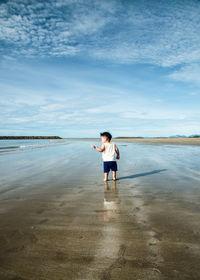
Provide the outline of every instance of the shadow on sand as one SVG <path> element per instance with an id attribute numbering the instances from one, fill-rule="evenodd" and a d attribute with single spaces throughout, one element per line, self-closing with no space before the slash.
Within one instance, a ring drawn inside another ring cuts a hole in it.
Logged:
<path id="1" fill-rule="evenodd" d="M 159 170 L 155 170 L 148 172 L 140 173 L 127 176 L 122 177 L 118 177 L 118 180 L 127 179 L 131 179 L 135 178 L 140 177 L 151 175 L 162 172 L 168 170 L 166 169 L 157 169 Z"/>

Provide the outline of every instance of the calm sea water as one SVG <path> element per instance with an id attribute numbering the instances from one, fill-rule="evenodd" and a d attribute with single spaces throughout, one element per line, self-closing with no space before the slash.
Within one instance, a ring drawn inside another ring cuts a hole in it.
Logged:
<path id="1" fill-rule="evenodd" d="M 11 152 L 16 151 L 20 151 L 29 149 L 42 148 L 55 145 L 61 145 L 66 144 L 66 141 L 60 140 L 38 140 L 34 139 L 36 140 L 0 140 L 0 153 Z"/>
<path id="2" fill-rule="evenodd" d="M 76 141 L 54 140 L 7 140 L 5 141 L 0 141 L 0 179 L 1 177 L 0 188 L 12 183 L 16 183 L 18 179 L 22 180 L 26 178 L 35 182 L 42 180 L 52 182 L 52 176 L 57 184 L 61 181 L 64 183 L 72 179 L 80 179 L 90 182 L 94 182 L 102 179 L 103 175 L 102 155 L 96 151 L 91 149 L 91 144 L 100 145 L 98 141 Z M 149 145 L 134 143 L 116 143 L 119 148 L 121 157 L 118 163 L 119 172 L 118 177 L 126 181 L 126 185 L 137 181 L 141 183 L 141 181 L 143 186 L 147 184 L 160 188 L 167 186 L 173 189 L 178 188 L 182 190 L 191 190 L 195 188 L 200 190 L 200 146 L 168 145 Z"/>

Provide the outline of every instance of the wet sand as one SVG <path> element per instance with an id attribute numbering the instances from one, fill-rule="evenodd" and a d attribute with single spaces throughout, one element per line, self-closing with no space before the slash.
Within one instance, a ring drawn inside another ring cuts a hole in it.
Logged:
<path id="1" fill-rule="evenodd" d="M 125 142 L 136 143 L 153 144 L 164 144 L 181 145 L 200 145 L 200 138 L 193 138 L 185 137 L 181 138 L 183 137 L 178 138 L 178 137 L 176 138 L 155 138 L 145 139 L 135 138 L 131 138 L 115 139 L 116 142 Z"/>
<path id="2" fill-rule="evenodd" d="M 181 137 L 169 138 L 165 137 L 157 138 L 140 138 L 122 137 L 124 138 L 119 138 L 111 140 L 114 142 L 122 142 L 148 144 L 153 144 L 157 145 L 162 144 L 181 145 L 200 145 L 200 138 Z M 79 138 L 75 138 L 73 139 L 64 139 L 67 141 L 100 141 L 100 139 L 94 138 L 96 139 L 89 138 L 91 139 L 86 139 L 82 138 L 78 139 Z"/>
<path id="3" fill-rule="evenodd" d="M 119 169 L 118 182 L 109 181 L 106 185 L 102 180 L 101 156 L 90 149 L 90 142 L 70 142 L 66 145 L 10 154 L 0 156 L 1 169 L 0 200 L 0 279 L 30 280 L 99 279 L 103 280 L 118 279 L 200 279 L 200 171 L 199 146 L 175 146 L 165 145 L 159 146 L 143 145 L 132 143 L 118 143 L 121 153 L 121 159 L 118 163 Z"/>

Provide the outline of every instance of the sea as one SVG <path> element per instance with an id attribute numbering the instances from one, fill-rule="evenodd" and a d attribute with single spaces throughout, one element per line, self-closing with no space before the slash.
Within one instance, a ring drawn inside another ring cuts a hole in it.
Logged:
<path id="1" fill-rule="evenodd" d="M 17 151 L 24 151 L 42 148 L 58 145 L 64 145 L 68 143 L 64 140 L 60 139 L 50 139 L 46 140 L 42 139 L 34 139 L 26 140 L 23 139 L 19 140 L 0 140 L 0 153 L 7 153 Z"/>

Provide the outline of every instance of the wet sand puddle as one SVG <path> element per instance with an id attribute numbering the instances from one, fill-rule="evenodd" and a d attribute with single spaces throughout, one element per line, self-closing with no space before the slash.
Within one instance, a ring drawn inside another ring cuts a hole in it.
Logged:
<path id="1" fill-rule="evenodd" d="M 79 279 L 100 279 L 104 280 L 115 279 L 163 279 L 162 273 L 159 269 L 159 265 L 163 260 L 160 254 L 159 244 L 161 240 L 160 234 L 152 229 L 148 224 L 146 216 L 142 209 L 144 202 L 138 191 L 132 192 L 126 182 L 121 181 L 113 182 L 112 181 L 105 184 L 103 205 L 102 209 L 97 209 L 96 211 L 103 222 L 103 226 L 100 240 L 97 242 L 94 259 L 86 271 L 85 277 Z M 136 179 L 135 182 L 130 184 L 130 186 L 136 189 L 140 187 Z"/>
<path id="2" fill-rule="evenodd" d="M 40 197 L 27 201 L 16 211 L 10 211 L 1 222 L 1 253 L 0 260 L 1 266 L 0 273 L 1 279 L 104 279 L 198 279 L 199 247 L 199 232 L 197 216 L 198 207 L 193 202 L 193 214 L 195 218 L 193 222 L 183 218 L 186 223 L 185 230 L 179 220 L 173 217 L 173 213 L 166 213 L 166 201 L 170 202 L 178 217 L 182 217 L 183 208 L 186 207 L 185 211 L 192 208 L 190 204 L 183 207 L 181 199 L 180 206 L 170 193 L 155 192 L 148 190 L 141 190 L 140 181 L 134 178 L 134 182 L 117 181 L 116 185 L 111 182 L 104 186 L 104 183 L 99 184 L 97 188 L 82 186 L 75 190 L 52 191 L 44 198 Z M 156 196 L 159 196 L 158 205 L 156 203 Z M 164 198 L 161 206 L 160 197 Z M 192 227 L 188 231 L 188 225 Z M 196 222 L 195 227 L 191 224 Z"/>
<path id="3" fill-rule="evenodd" d="M 13 178 L 10 179 L 10 166 L 15 169 L 15 161 L 8 161 L 7 165 L 8 173 L 3 177 L 6 184 L 2 186 L 0 201 L 0 280 L 64 280 L 68 279 L 95 280 L 115 280 L 178 279 L 183 280 L 200 279 L 200 206 L 199 155 L 196 148 L 183 148 L 187 156 L 183 156 L 183 150 L 179 147 L 147 147 L 130 144 L 121 147 L 124 157 L 119 165 L 121 177 L 117 182 L 109 181 L 107 185 L 99 179 L 102 174 L 98 164 L 91 166 L 90 162 L 94 161 L 93 155 L 88 154 L 86 143 L 77 146 L 77 157 L 70 159 L 72 164 L 68 165 L 69 159 L 65 160 L 65 149 L 59 150 L 59 157 L 52 149 L 52 154 L 46 155 L 52 160 L 50 165 L 46 166 L 46 161 L 42 162 L 43 166 L 42 170 L 36 163 L 38 159 L 34 153 L 35 164 L 34 173 L 29 175 L 31 171 L 29 158 L 27 171 L 25 156 L 23 161 L 17 161 L 23 170 L 15 183 Z M 92 172 L 86 176 L 89 166 Z M 82 160 L 83 150 L 87 156 Z M 134 159 L 128 155 L 134 153 Z M 145 155 L 145 159 L 140 155 Z"/>
<path id="4" fill-rule="evenodd" d="M 69 188 L 51 191 L 44 197 L 40 196 L 24 202 L 16 212 L 14 209 L 7 213 L 1 223 L 2 227 L 0 234 L 1 246 L 1 263 L 0 276 L 4 279 L 42 279 L 123 279 L 130 279 L 130 275 L 143 279 L 150 275 L 158 280 L 159 271 L 154 261 L 149 255 L 147 245 L 149 240 L 145 232 L 147 225 L 143 224 L 144 220 L 144 216 L 138 213 L 143 202 L 135 193 L 133 196 L 123 182 L 114 183 L 110 182 L 104 186 L 104 183 L 99 183 L 98 188 L 84 186 L 77 188 Z"/>
<path id="5" fill-rule="evenodd" d="M 98 237 L 98 231 L 95 227 L 95 218 L 93 218 L 88 207 L 88 200 L 83 193 L 79 194 L 80 188 L 71 190 L 68 187 L 67 190 L 57 191 L 58 190 L 51 191 L 44 196 L 37 196 L 33 197 L 18 207 L 17 211 L 13 209 L 6 213 L 1 221 L 0 242 L 1 249 L 0 260 L 0 279 L 78 279 L 88 265 L 93 259 L 93 248 Z M 88 189 L 86 192 L 88 198 Z M 95 216 L 95 211 L 93 210 Z"/>

